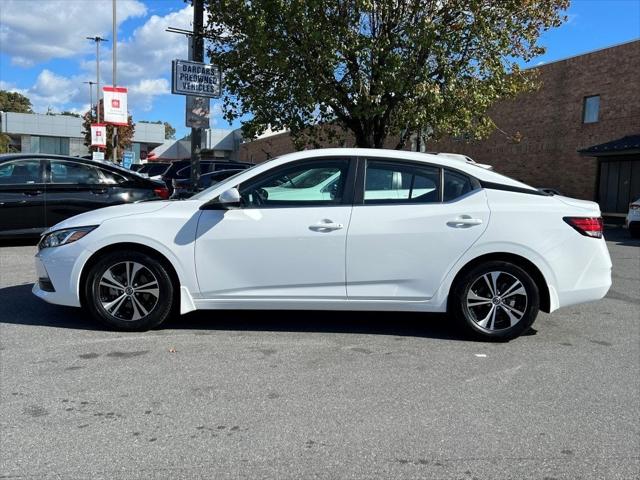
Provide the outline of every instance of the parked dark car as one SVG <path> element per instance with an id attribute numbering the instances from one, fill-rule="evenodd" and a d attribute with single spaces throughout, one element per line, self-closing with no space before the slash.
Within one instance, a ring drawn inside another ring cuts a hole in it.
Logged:
<path id="1" fill-rule="evenodd" d="M 190 160 L 179 160 L 171 163 L 170 167 L 162 174 L 162 179 L 171 191 L 173 188 L 173 179 L 189 179 L 191 173 Z M 202 175 L 211 172 L 232 169 L 238 170 L 241 169 L 246 169 L 254 165 L 253 164 L 244 162 L 204 160 L 200 164 L 200 174 Z"/>
<path id="2" fill-rule="evenodd" d="M 41 154 L 0 154 L 0 239 L 21 236 L 37 236 L 45 229 L 65 219 L 90 210 L 122 203 L 128 203 L 143 200 L 168 198 L 169 194 L 168 190 L 162 182 L 152 180 L 110 163 L 106 163 L 72 157 Z"/>
<path id="3" fill-rule="evenodd" d="M 199 179 L 197 191 L 201 191 L 244 170 L 242 169 L 229 169 L 227 170 L 222 170 L 208 173 L 201 175 Z M 174 178 L 172 183 L 173 191 L 171 195 L 171 199 L 182 199 L 190 197 L 194 192 L 189 192 L 190 184 L 190 178 L 182 179 Z"/>
<path id="4" fill-rule="evenodd" d="M 140 165 L 142 166 L 137 170 L 138 173 L 146 175 L 149 177 L 153 177 L 158 175 L 162 175 L 169 167 L 171 164 L 167 162 L 148 162 Z"/>

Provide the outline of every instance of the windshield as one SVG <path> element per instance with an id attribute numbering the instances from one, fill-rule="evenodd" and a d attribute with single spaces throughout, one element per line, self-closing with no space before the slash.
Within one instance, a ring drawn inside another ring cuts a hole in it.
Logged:
<path id="1" fill-rule="evenodd" d="M 308 170 L 292 178 L 286 177 L 286 181 L 279 188 L 311 188 L 323 182 L 329 178 L 338 175 L 334 168 L 318 168 L 314 169 Z"/>
<path id="2" fill-rule="evenodd" d="M 270 160 L 256 164 L 252 166 L 247 169 L 238 171 L 237 173 L 227 178 L 196 194 L 189 198 L 195 200 L 201 199 L 209 195 L 207 194 L 215 188 L 217 188 L 226 183 L 233 184 L 234 179 L 241 174 L 243 174 L 251 170 L 260 165 L 263 165 L 276 159 L 276 158 Z"/>

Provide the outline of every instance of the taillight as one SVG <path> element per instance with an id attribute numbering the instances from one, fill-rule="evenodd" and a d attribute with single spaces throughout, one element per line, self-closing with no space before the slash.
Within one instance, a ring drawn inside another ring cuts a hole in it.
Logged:
<path id="1" fill-rule="evenodd" d="M 158 187 L 153 189 L 154 193 L 157 197 L 158 197 L 162 199 L 168 199 L 170 195 L 168 188 L 164 187 Z"/>
<path id="2" fill-rule="evenodd" d="M 581 234 L 593 238 L 602 238 L 603 234 L 603 221 L 601 217 L 564 217 L 563 220 Z"/>

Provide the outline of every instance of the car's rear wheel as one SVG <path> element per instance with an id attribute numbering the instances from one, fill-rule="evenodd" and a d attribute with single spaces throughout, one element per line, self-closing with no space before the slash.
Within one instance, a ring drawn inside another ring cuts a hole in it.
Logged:
<path id="1" fill-rule="evenodd" d="M 536 283 L 524 269 L 512 263 L 500 261 L 490 261 L 473 268 L 461 277 L 454 286 L 452 300 L 450 305 L 457 320 L 466 330 L 477 338 L 488 340 L 503 341 L 512 339 L 527 331 L 536 319 L 539 308 L 539 292 Z"/>
<path id="2" fill-rule="evenodd" d="M 85 306 L 95 318 L 110 327 L 115 329 L 132 331 L 145 330 L 158 326 L 170 316 L 173 304 L 174 288 L 166 267 L 158 260 L 142 252 L 129 251 L 125 252 L 118 251 L 109 253 L 92 266 L 88 274 L 85 289 Z"/>
<path id="3" fill-rule="evenodd" d="M 629 231 L 630 235 L 634 238 L 640 238 L 640 222 L 632 222 L 629 226 Z"/>

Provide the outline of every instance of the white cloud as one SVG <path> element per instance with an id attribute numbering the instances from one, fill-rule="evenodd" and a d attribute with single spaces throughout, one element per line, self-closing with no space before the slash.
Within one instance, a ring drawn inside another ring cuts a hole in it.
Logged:
<path id="1" fill-rule="evenodd" d="M 55 73 L 49 69 L 42 70 L 33 85 L 27 88 L 16 89 L 16 85 L 7 85 L 0 81 L 0 88 L 18 91 L 28 96 L 34 105 L 34 111 L 44 112 L 48 109 L 85 112 L 89 103 L 89 87 L 84 81 L 95 81 L 95 45 L 84 38 L 95 34 L 111 38 L 111 2 L 104 0 L 2 0 L 0 13 L 0 47 L 15 65 L 28 66 L 54 58 L 77 56 L 80 73 L 69 75 Z M 135 112 L 150 111 L 159 98 L 170 94 L 171 60 L 189 57 L 187 36 L 166 32 L 168 26 L 190 30 L 192 26 L 193 10 L 191 6 L 186 6 L 163 16 L 151 15 L 127 38 L 119 37 L 117 84 L 129 88 L 129 109 Z M 149 11 L 139 0 L 118 0 L 118 18 L 120 22 L 130 17 L 143 15 Z M 101 86 L 112 84 L 112 67 L 111 42 L 101 44 Z M 221 110 L 212 104 L 212 126 Z M 94 103 L 96 91 L 94 85 L 93 89 Z"/>
<path id="2" fill-rule="evenodd" d="M 170 94 L 170 88 L 169 81 L 164 78 L 157 78 L 155 79 L 144 79 L 135 84 L 128 87 L 128 97 L 130 101 L 131 108 L 138 108 L 143 111 L 148 111 L 152 109 L 154 100 L 156 96 Z"/>
<path id="3" fill-rule="evenodd" d="M 0 15 L 0 43 L 2 52 L 8 55 L 14 65 L 26 67 L 55 58 L 65 58 L 89 52 L 92 45 L 84 37 L 97 35 L 110 37 L 112 25 L 112 10 L 111 2 L 104 1 L 70 0 L 2 0 Z M 147 7 L 138 0 L 119 0 L 117 4 L 117 16 L 119 24 L 129 18 L 144 15 Z"/>
<path id="4" fill-rule="evenodd" d="M 118 42 L 117 51 L 117 84 L 129 88 L 129 104 L 131 109 L 151 110 L 157 97 L 170 94 L 171 60 L 179 58 L 186 58 L 188 54 L 187 36 L 166 32 L 167 27 L 191 29 L 193 10 L 191 6 L 186 7 L 163 16 L 151 15 L 144 24 L 134 30 L 130 38 Z M 105 83 L 110 84 L 112 79 L 112 60 L 111 51 L 104 48 L 101 63 L 101 77 Z M 95 76 L 95 59 L 82 61 L 81 67 L 89 78 Z"/>

